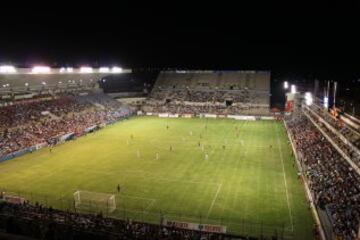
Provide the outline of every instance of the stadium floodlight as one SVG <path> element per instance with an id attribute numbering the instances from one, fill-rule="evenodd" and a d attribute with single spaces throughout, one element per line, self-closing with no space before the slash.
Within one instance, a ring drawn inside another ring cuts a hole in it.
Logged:
<path id="1" fill-rule="evenodd" d="M 329 104 L 329 100 L 328 97 L 324 97 L 324 103 L 323 101 L 324 107 L 324 108 L 328 108 Z"/>
<path id="2" fill-rule="evenodd" d="M 296 86 L 295 85 L 291 85 L 291 93 L 295 94 L 296 92 Z"/>
<path id="3" fill-rule="evenodd" d="M 289 86 L 287 81 L 284 81 L 284 89 L 288 89 Z"/>
<path id="4" fill-rule="evenodd" d="M 31 73 L 36 74 L 47 74 L 51 73 L 51 68 L 47 66 L 34 66 L 32 69 Z"/>
<path id="5" fill-rule="evenodd" d="M 66 70 L 66 72 L 71 73 L 73 72 L 73 68 L 71 67 L 67 67 Z"/>
<path id="6" fill-rule="evenodd" d="M 111 70 L 112 72 L 113 73 L 121 73 L 123 71 L 121 67 L 118 67 L 114 66 L 114 68 L 113 66 Z"/>
<path id="7" fill-rule="evenodd" d="M 15 73 L 17 72 L 15 67 L 13 66 L 7 65 L 3 65 L 1 66 L 0 67 L 0 73 L 7 74 Z"/>
<path id="8" fill-rule="evenodd" d="M 306 92 L 305 95 L 305 102 L 307 106 L 308 106 L 312 105 L 313 101 L 313 98 L 311 93 L 310 92 Z"/>
<path id="9" fill-rule="evenodd" d="M 108 67 L 100 67 L 99 70 L 100 73 L 106 73 L 110 72 L 110 68 Z"/>
<path id="10" fill-rule="evenodd" d="M 91 67 L 81 67 L 80 69 L 80 73 L 86 74 L 91 73 L 93 72 L 93 68 Z"/>

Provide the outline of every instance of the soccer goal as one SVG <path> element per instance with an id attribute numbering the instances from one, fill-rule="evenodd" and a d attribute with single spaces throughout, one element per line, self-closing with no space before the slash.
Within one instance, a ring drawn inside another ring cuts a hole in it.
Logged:
<path id="1" fill-rule="evenodd" d="M 116 208 L 115 194 L 102 193 L 79 190 L 74 193 L 74 199 L 75 207 L 77 210 L 90 212 L 96 212 L 109 213 L 113 212 Z"/>

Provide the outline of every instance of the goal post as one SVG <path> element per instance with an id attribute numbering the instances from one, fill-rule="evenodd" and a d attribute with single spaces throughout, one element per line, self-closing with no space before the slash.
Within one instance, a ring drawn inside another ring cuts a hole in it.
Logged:
<path id="1" fill-rule="evenodd" d="M 76 210 L 84 211 L 89 212 L 97 212 L 110 213 L 116 210 L 116 199 L 114 194 L 96 192 L 92 192 L 88 191 L 78 190 L 73 194 L 74 196 L 74 205 Z"/>

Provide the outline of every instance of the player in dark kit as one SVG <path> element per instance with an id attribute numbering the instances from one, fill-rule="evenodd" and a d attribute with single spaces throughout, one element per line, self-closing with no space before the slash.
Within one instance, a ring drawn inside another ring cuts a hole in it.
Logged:
<path id="1" fill-rule="evenodd" d="M 117 191 L 119 194 L 121 189 L 119 183 L 117 186 Z"/>

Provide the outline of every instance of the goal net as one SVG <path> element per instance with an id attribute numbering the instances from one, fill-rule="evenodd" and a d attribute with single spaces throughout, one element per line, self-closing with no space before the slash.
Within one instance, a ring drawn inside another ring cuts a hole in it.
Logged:
<path id="1" fill-rule="evenodd" d="M 77 210 L 93 212 L 98 212 L 109 213 L 113 212 L 116 208 L 116 206 L 115 195 L 113 194 L 94 192 L 86 191 L 79 190 L 74 193 L 74 199 L 75 207 Z"/>

